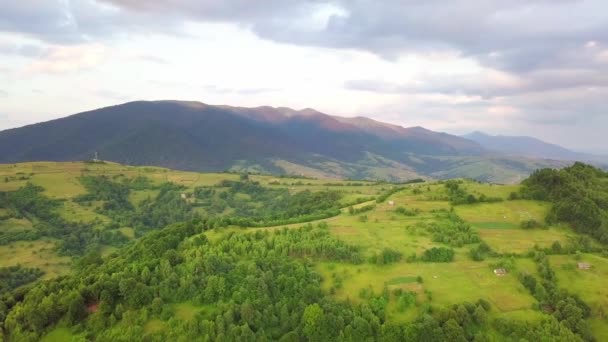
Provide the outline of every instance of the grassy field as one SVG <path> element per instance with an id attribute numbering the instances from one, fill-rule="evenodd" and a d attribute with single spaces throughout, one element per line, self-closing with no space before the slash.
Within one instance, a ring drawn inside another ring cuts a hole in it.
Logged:
<path id="1" fill-rule="evenodd" d="M 36 267 L 41 269 L 45 272 L 44 279 L 52 278 L 67 273 L 70 267 L 71 261 L 69 257 L 61 257 L 56 254 L 55 249 L 55 242 L 48 239 L 35 241 L 22 241 L 16 242 L 6 245 L 0 246 L 0 266 L 6 266 L 21 265 L 27 267 Z"/>
<path id="2" fill-rule="evenodd" d="M 71 331 L 67 328 L 61 327 L 57 327 L 50 332 L 41 339 L 41 342 L 66 342 L 70 341 L 75 337 Z"/>

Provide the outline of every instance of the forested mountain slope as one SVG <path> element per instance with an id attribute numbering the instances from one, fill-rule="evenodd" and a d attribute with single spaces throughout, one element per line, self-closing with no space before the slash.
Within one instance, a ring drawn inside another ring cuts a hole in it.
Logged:
<path id="1" fill-rule="evenodd" d="M 538 167 L 561 165 L 554 162 L 488 154 L 479 144 L 463 138 L 418 127 L 405 128 L 364 118 L 341 118 L 306 109 L 299 111 L 287 108 L 260 107 L 248 108 L 208 105 L 198 102 L 160 101 L 149 102 L 139 101 L 90 111 L 60 119 L 0 132 L 0 162 L 7 163 L 44 160 L 55 161 L 77 161 L 91 159 L 96 152 L 104 159 L 131 165 L 150 165 L 197 171 L 249 170 L 269 173 L 365 179 L 406 180 L 422 176 L 439 177 L 466 177 L 503 183 L 517 182 Z"/>

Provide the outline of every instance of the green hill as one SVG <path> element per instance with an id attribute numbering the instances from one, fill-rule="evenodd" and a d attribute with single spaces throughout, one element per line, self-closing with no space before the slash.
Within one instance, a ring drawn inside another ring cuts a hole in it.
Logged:
<path id="1" fill-rule="evenodd" d="M 582 163 L 560 171 L 540 170 L 521 185 L 498 185 L 461 179 L 396 183 L 221 173 L 201 173 L 106 163 L 76 163 L 39 162 L 0 165 L 0 318 L 4 341 L 75 340 L 118 341 L 193 340 L 205 337 L 211 340 L 468 340 L 472 341 L 567 340 L 604 340 L 608 335 L 608 324 L 604 314 L 608 300 L 608 290 L 603 286 L 608 276 L 607 250 L 602 233 L 606 223 L 607 174 Z M 564 202 L 579 208 L 574 201 L 594 203 L 598 216 L 597 225 L 577 226 L 577 216 L 562 215 Z"/>

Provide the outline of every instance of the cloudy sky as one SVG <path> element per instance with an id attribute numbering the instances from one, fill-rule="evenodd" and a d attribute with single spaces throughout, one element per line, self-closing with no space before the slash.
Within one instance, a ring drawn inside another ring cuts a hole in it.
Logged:
<path id="1" fill-rule="evenodd" d="M 307 0 L 22 0 L 0 2 L 0 130 L 133 100 L 179 99 L 243 106 L 273 105 L 300 108 L 311 107 L 330 114 L 346 116 L 362 115 L 406 126 L 421 125 L 431 129 L 460 134 L 479 129 L 493 134 L 531 135 L 580 150 L 608 152 L 608 4 L 605 0 L 423 0 Z"/>

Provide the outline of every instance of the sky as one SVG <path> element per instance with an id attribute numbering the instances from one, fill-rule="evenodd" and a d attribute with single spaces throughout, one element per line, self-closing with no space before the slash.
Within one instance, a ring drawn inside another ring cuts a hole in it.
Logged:
<path id="1" fill-rule="evenodd" d="M 477 129 L 491 134 L 528 135 L 582 151 L 608 153 L 605 136 L 608 131 L 608 3 L 604 0 L 423 0 L 215 0 L 22 0 L 0 2 L 0 130 L 53 119 L 88 110 L 130 101 L 171 99 L 240 106 L 284 106 L 300 109 L 310 107 L 332 115 L 368 117 L 405 126 L 419 126 L 460 135 Z"/>

